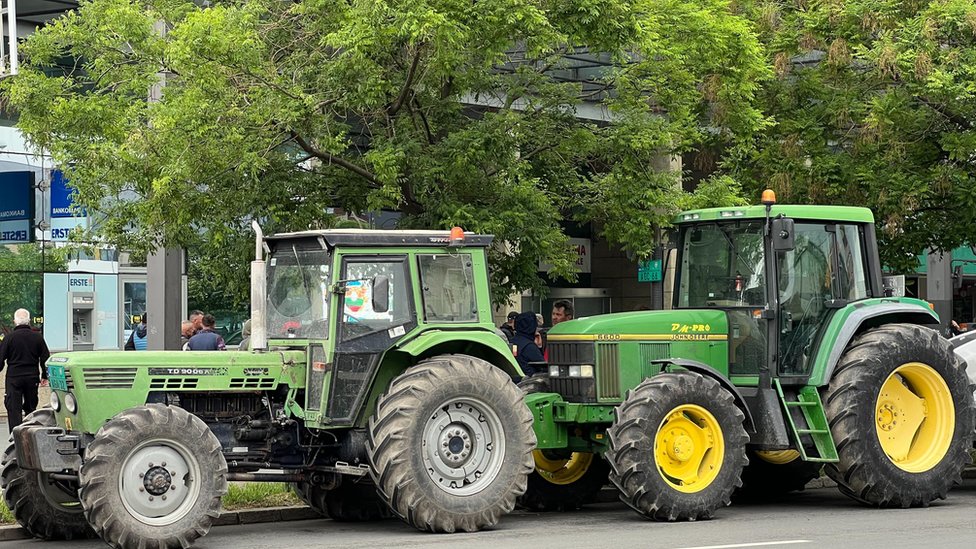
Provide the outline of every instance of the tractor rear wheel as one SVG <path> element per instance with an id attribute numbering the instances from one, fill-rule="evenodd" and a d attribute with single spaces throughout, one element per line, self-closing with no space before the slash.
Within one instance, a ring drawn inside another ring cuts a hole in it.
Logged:
<path id="1" fill-rule="evenodd" d="M 15 446 L 12 437 L 3 455 L 0 479 L 5 503 L 19 524 L 32 536 L 46 540 L 69 540 L 81 538 L 93 538 L 95 534 L 85 518 L 78 496 L 77 482 L 51 479 L 51 473 L 22 469 L 19 465 Z M 21 425 L 53 427 L 57 426 L 54 413 L 49 407 L 35 411 L 27 416 Z"/>
<path id="2" fill-rule="evenodd" d="M 974 431 L 974 404 L 964 366 L 953 352 L 950 345 L 933 330 L 916 325 L 890 324 L 866 332 L 851 343 L 842 357 L 824 394 L 825 410 L 841 461 L 826 466 L 825 471 L 836 482 L 843 493 L 864 504 L 880 507 L 901 507 L 926 506 L 935 499 L 944 499 L 954 483 L 961 482 L 962 471 L 970 459 L 967 450 L 971 448 Z"/>
<path id="3" fill-rule="evenodd" d="M 87 519 L 102 539 L 115 549 L 181 549 L 189 546 L 209 531 L 220 510 L 222 497 L 227 491 L 227 466 L 218 440 L 202 420 L 181 408 L 159 404 L 148 404 L 123 411 L 102 426 L 86 450 L 85 461 L 80 472 L 80 497 Z"/>
<path id="4" fill-rule="evenodd" d="M 758 451 L 748 450 L 749 463 L 742 473 L 742 486 L 734 493 L 734 498 L 738 500 L 764 499 L 802 490 L 811 480 L 821 477 L 822 463 L 802 461 L 799 451 L 794 450 L 772 451 Z"/>
<path id="5" fill-rule="evenodd" d="M 716 381 L 693 372 L 662 373 L 646 380 L 629 392 L 626 399 L 615 411 L 616 420 L 609 430 L 609 448 L 606 455 L 611 467 L 610 480 L 620 491 L 622 501 L 647 518 L 666 521 L 708 519 L 718 507 L 728 506 L 733 490 L 741 484 L 741 473 L 747 462 L 745 447 L 748 436 L 743 426 L 744 414 L 735 404 L 733 396 Z"/>
<path id="6" fill-rule="evenodd" d="M 573 452 L 567 455 L 563 455 L 544 450 L 534 450 L 533 455 L 535 466 L 533 472 L 529 474 L 527 490 L 518 500 L 519 506 L 536 511 L 570 511 L 578 509 L 599 492 L 608 481 L 609 466 L 601 456 L 593 453 Z M 548 378 L 544 376 L 532 376 L 522 380 L 519 384 L 524 393 L 549 392 Z"/>
<path id="7" fill-rule="evenodd" d="M 532 468 L 532 450 L 536 442 L 531 415 L 519 390 L 508 375 L 484 360 L 464 355 L 441 355 L 422 361 L 393 380 L 387 393 L 379 397 L 374 416 L 370 419 L 366 449 L 372 467 L 371 472 L 379 493 L 397 515 L 420 530 L 435 532 L 475 531 L 496 524 L 502 515 L 514 509 L 516 498 L 525 491 L 527 477 Z"/>

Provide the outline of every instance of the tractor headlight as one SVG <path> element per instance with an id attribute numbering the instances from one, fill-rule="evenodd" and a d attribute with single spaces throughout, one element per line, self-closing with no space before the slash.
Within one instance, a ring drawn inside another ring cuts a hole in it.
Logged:
<path id="1" fill-rule="evenodd" d="M 73 414 L 77 412 L 77 403 L 75 398 L 72 393 L 66 393 L 64 398 L 65 404 L 67 411 Z"/>
<path id="2" fill-rule="evenodd" d="M 593 365 L 573 365 L 568 367 L 568 376 L 578 378 L 592 378 L 594 374 Z"/>
<path id="3" fill-rule="evenodd" d="M 559 375 L 559 366 L 557 365 L 550 365 L 549 368 L 549 376 L 552 377 L 558 377 Z"/>
<path id="4" fill-rule="evenodd" d="M 55 412 L 60 411 L 61 405 L 60 399 L 57 393 L 52 391 L 50 395 L 50 406 Z"/>

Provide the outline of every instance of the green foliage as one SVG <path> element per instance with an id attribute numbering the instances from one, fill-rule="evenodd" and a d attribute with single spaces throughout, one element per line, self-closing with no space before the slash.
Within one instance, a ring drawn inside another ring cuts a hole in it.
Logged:
<path id="1" fill-rule="evenodd" d="M 161 244 L 219 252 L 201 272 L 207 275 L 234 268 L 240 278 L 223 286 L 237 296 L 247 272 L 237 245 L 251 218 L 260 218 L 269 232 L 331 226 L 327 205 L 358 213 L 381 209 L 402 211 L 404 227 L 445 228 L 455 225 L 495 235 L 504 245 L 492 250 L 493 293 L 499 302 L 515 291 L 542 288 L 536 269 L 540 259 L 554 266 L 552 275 L 573 277 L 572 258 L 559 223 L 568 212 L 603 223 L 611 240 L 644 255 L 652 238 L 651 224 L 663 224 L 686 199 L 673 177 L 653 173 L 655 163 L 705 142 L 739 150 L 766 121 L 753 104 L 758 87 L 769 71 L 748 20 L 732 11 L 727 0 L 436 0 L 326 1 L 222 0 L 205 9 L 185 0 L 88 0 L 76 11 L 34 33 L 25 43 L 21 73 L 2 85 L 8 102 L 20 112 L 19 127 L 33 143 L 49 150 L 77 187 L 80 204 L 101 215 L 100 236 L 125 249 L 145 252 Z M 584 48 L 617 67 L 590 74 L 587 88 L 566 81 Z M 147 92 L 163 70 L 166 85 L 152 102 Z M 166 34 L 155 30 L 165 20 Z"/>
<path id="2" fill-rule="evenodd" d="M 767 185 L 777 191 L 780 202 L 867 205 L 875 211 L 884 264 L 900 270 L 914 270 L 917 256 L 926 247 L 948 249 L 976 241 L 976 127 L 976 4 L 970 0 L 909 1 L 897 0 L 831 0 L 822 2 L 758 2 L 742 4 L 759 29 L 778 77 L 767 85 L 760 96 L 767 112 L 777 124 L 760 136 L 755 154 L 743 156 L 735 171 L 751 196 Z"/>
<path id="3" fill-rule="evenodd" d="M 27 308 L 35 318 L 42 315 L 41 300 L 42 277 L 44 272 L 64 272 L 66 265 L 63 257 L 49 249 L 43 249 L 39 243 L 0 246 L 0 335 L 13 327 L 13 312 L 19 308 Z"/>

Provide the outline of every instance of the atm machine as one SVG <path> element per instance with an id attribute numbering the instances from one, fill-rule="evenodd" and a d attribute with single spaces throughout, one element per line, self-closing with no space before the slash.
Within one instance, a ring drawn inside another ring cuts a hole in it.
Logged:
<path id="1" fill-rule="evenodd" d="M 69 292 L 69 309 L 71 313 L 71 326 L 72 332 L 69 343 L 71 351 L 89 351 L 94 349 L 93 328 L 94 328 L 93 317 L 95 301 L 93 292 Z"/>

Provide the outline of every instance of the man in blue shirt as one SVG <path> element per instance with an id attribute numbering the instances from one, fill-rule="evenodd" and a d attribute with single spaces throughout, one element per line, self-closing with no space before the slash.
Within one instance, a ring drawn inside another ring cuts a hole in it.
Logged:
<path id="1" fill-rule="evenodd" d="M 198 351 L 205 350 L 211 351 L 218 350 L 226 350 L 225 342 L 221 336 L 215 332 L 215 317 L 210 314 L 205 314 L 202 319 L 202 329 L 193 336 L 192 336 L 184 347 L 184 350 Z"/>

